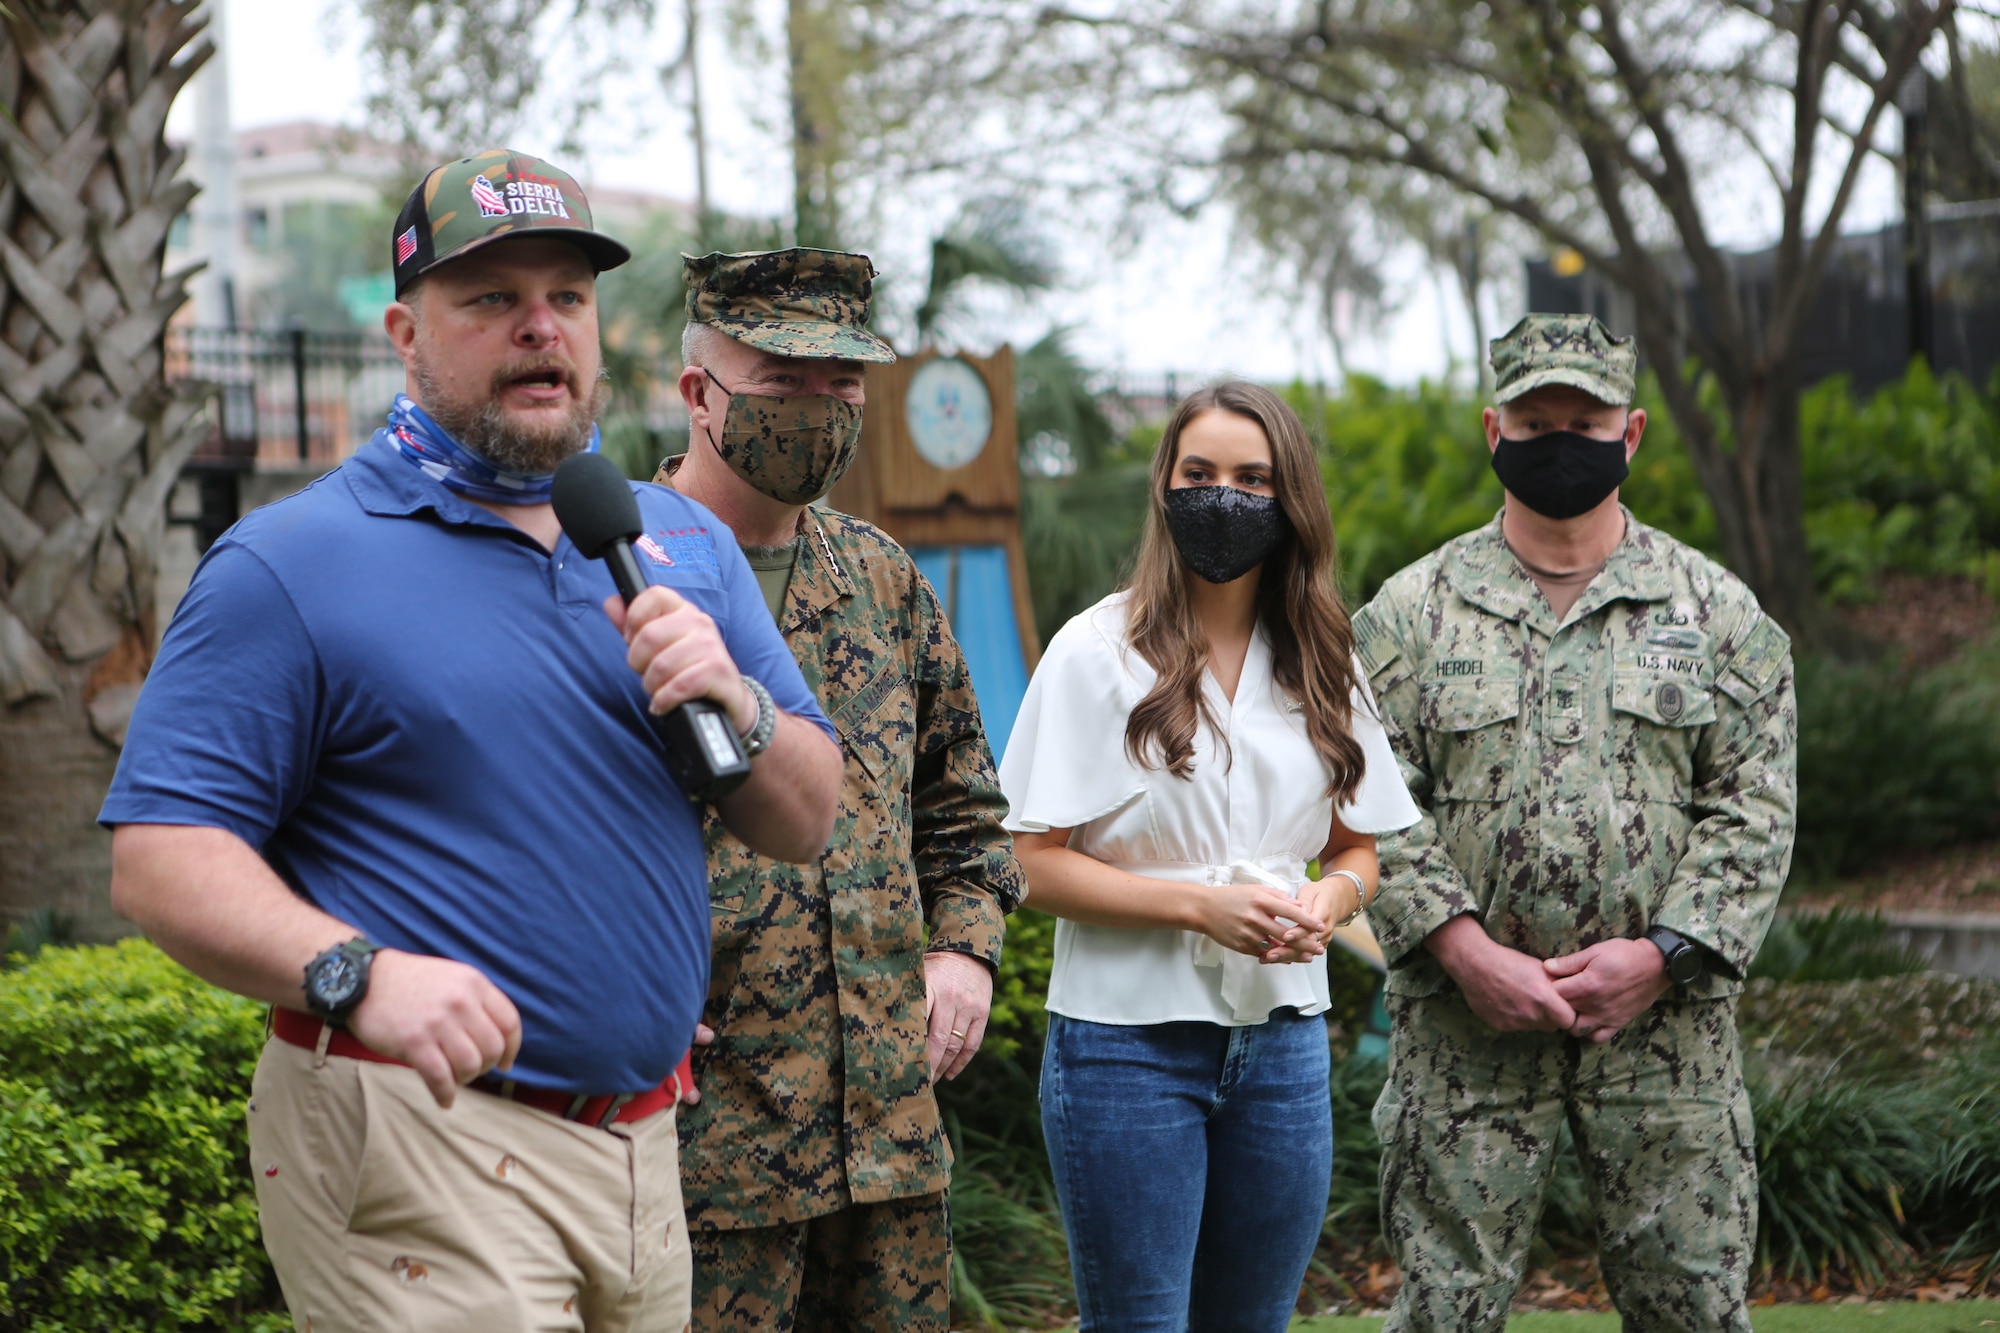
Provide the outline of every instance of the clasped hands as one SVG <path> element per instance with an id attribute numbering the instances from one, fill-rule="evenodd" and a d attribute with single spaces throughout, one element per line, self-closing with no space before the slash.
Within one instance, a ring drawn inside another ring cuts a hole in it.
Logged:
<path id="1" fill-rule="evenodd" d="M 1263 964 L 1305 963 L 1323 954 L 1332 935 L 1332 923 L 1346 920 L 1360 907 L 1358 891 L 1344 874 L 1303 883 L 1295 899 L 1264 885 L 1237 883 L 1209 887 L 1203 891 L 1200 930 L 1228 949 L 1255 957 Z"/>
<path id="2" fill-rule="evenodd" d="M 1498 1032 L 1561 1031 L 1601 1044 L 1608 1043 L 1671 987 L 1660 950 L 1646 940 L 1613 939 L 1564 956 L 1541 960 L 1493 941 L 1477 918 L 1461 914 L 1433 932 L 1424 942 L 1459 986 L 1475 1016 Z"/>

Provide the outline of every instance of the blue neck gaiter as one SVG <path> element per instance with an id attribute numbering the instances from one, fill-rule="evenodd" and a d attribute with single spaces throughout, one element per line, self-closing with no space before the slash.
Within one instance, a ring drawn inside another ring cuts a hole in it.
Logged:
<path id="1" fill-rule="evenodd" d="M 398 392 L 387 415 L 389 429 L 401 455 L 450 490 L 474 499 L 506 504 L 531 505 L 549 502 L 554 474 L 526 474 L 510 472 L 500 468 L 456 441 L 407 395 Z M 586 452 L 598 452 L 602 444 L 598 429 L 593 425 Z"/>

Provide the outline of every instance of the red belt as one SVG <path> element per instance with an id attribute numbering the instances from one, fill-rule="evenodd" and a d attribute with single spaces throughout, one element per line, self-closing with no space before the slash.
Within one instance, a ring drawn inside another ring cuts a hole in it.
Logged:
<path id="1" fill-rule="evenodd" d="M 675 1104 L 682 1088 L 693 1088 L 690 1051 L 673 1074 L 656 1087 L 634 1094 L 574 1094 L 517 1085 L 513 1080 L 486 1074 L 468 1086 L 565 1119 L 602 1127 L 612 1124 L 640 1120 Z M 271 1035 L 294 1046 L 317 1050 L 325 1025 L 318 1017 L 283 1007 L 272 1008 Z M 397 1066 L 406 1064 L 370 1049 L 348 1031 L 332 1029 L 326 1048 L 329 1054 Z"/>

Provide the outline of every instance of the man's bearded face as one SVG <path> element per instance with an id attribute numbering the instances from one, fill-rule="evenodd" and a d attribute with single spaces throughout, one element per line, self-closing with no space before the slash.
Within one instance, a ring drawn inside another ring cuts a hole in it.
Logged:
<path id="1" fill-rule="evenodd" d="M 454 396 L 436 375 L 434 358 L 451 354 L 420 332 L 415 345 L 414 369 L 426 412 L 458 442 L 505 471 L 523 474 L 549 474 L 565 459 L 587 448 L 593 426 L 608 397 L 608 377 L 601 367 L 589 385 L 579 384 L 576 366 L 560 355 L 532 353 L 495 371 L 484 391 Z M 527 409 L 507 407 L 502 398 L 512 387 L 531 385 L 569 391 L 558 403 Z"/>

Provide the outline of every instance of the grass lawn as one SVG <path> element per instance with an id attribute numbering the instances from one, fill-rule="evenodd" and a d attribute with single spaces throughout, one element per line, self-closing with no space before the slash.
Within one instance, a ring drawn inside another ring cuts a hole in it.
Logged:
<path id="1" fill-rule="evenodd" d="M 1755 1333 L 1891 1333 L 1978 1333 L 1980 1329 L 2000 1328 L 2000 1302 L 1980 1301 L 1944 1304 L 1882 1303 L 1859 1305 L 1813 1305 L 1765 1307 L 1752 1312 Z M 1620 1333 L 1620 1319 L 1616 1314 L 1548 1314 L 1515 1315 L 1508 1323 L 1508 1333 Z M 1291 1333 L 1377 1333 L 1383 1323 L 1380 1317 L 1354 1316 L 1295 1320 Z"/>

